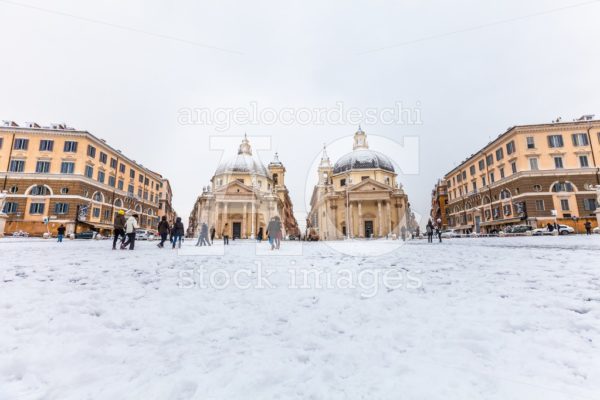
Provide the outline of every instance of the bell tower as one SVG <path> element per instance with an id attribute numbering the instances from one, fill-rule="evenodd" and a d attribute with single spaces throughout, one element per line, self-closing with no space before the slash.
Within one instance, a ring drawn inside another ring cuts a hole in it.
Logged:
<path id="1" fill-rule="evenodd" d="M 366 137 L 366 133 L 361 129 L 360 124 L 356 133 L 355 131 L 354 138 L 353 150 L 360 149 L 367 149 L 369 148 L 368 143 Z"/>
<path id="2" fill-rule="evenodd" d="M 286 170 L 282 163 L 278 157 L 278 153 L 276 152 L 272 161 L 268 164 L 268 169 L 273 180 L 273 184 L 274 188 L 279 188 L 285 186 L 285 174 Z"/>
<path id="3" fill-rule="evenodd" d="M 331 163 L 326 150 L 326 146 L 324 143 L 321 159 L 318 170 L 319 180 L 319 185 L 325 185 L 330 184 L 333 170 Z"/>

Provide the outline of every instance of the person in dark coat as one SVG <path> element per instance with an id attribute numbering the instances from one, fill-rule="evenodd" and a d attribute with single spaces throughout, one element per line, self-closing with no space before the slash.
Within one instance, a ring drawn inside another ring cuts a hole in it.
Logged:
<path id="1" fill-rule="evenodd" d="M 116 251 L 116 245 L 119 238 L 121 238 L 121 245 L 125 240 L 125 229 L 126 221 L 125 214 L 124 210 L 119 210 L 115 218 L 113 227 L 113 233 L 114 235 L 112 249 Z"/>
<path id="2" fill-rule="evenodd" d="M 282 237 L 281 222 L 278 216 L 275 216 L 269 223 L 267 230 L 267 234 L 269 238 L 269 242 L 271 243 L 271 250 L 278 249 L 280 248 L 280 244 Z"/>
<path id="3" fill-rule="evenodd" d="M 209 240 L 209 233 L 208 226 L 206 223 L 202 223 L 201 228 L 201 229 L 196 246 L 202 246 L 207 245 L 205 246 L 210 246 L 211 244 Z"/>
<path id="4" fill-rule="evenodd" d="M 162 216 L 160 223 L 159 221 L 158 230 L 161 239 L 160 243 L 157 246 L 160 248 L 164 248 L 164 244 L 167 240 L 169 234 L 170 228 L 169 224 L 167 220 L 166 216 Z"/>
<path id="5" fill-rule="evenodd" d="M 64 235 L 66 231 L 66 229 L 64 225 L 62 223 L 57 229 L 57 238 L 59 243 L 62 243 Z"/>
<path id="6" fill-rule="evenodd" d="M 263 237 L 263 227 L 261 226 L 258 231 L 256 239 L 259 244 L 262 241 Z"/>
<path id="7" fill-rule="evenodd" d="M 172 234 L 173 234 L 172 243 L 172 248 L 175 249 L 178 241 L 178 247 L 181 248 L 182 239 L 185 232 L 184 225 L 183 225 L 181 217 L 177 217 L 176 221 L 173 227 Z"/>
<path id="8" fill-rule="evenodd" d="M 590 221 L 586 221 L 586 224 L 585 222 L 584 226 L 586 230 L 586 235 L 591 235 L 592 233 L 592 225 Z"/>
<path id="9" fill-rule="evenodd" d="M 428 243 L 432 243 L 433 239 L 433 233 L 434 229 L 433 224 L 431 220 L 429 220 L 426 226 L 426 231 L 427 235 Z"/>
<path id="10" fill-rule="evenodd" d="M 210 231 L 210 236 L 211 246 L 214 242 L 215 234 L 216 234 L 216 230 L 213 225 Z"/>

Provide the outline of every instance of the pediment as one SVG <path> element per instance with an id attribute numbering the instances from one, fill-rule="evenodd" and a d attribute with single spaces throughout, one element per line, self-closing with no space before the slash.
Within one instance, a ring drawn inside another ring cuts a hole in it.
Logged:
<path id="1" fill-rule="evenodd" d="M 349 188 L 349 192 L 362 192 L 383 191 L 391 191 L 392 188 L 384 184 L 370 178 L 363 180 L 359 183 Z"/>
<path id="2" fill-rule="evenodd" d="M 254 193 L 252 188 L 238 181 L 229 182 L 229 183 L 219 188 L 214 190 L 215 194 L 239 195 L 240 194 L 252 194 Z"/>

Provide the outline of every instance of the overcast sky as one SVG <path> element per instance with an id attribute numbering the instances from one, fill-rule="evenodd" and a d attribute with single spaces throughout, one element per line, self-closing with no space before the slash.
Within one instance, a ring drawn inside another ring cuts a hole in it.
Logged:
<path id="1" fill-rule="evenodd" d="M 420 110 L 420 124 L 374 122 L 361 124 L 367 134 L 383 136 L 402 145 L 404 137 L 419 137 L 418 172 L 400 176 L 414 209 L 423 215 L 429 213 L 430 192 L 436 180 L 460 161 L 512 125 L 549 122 L 560 115 L 566 121 L 587 113 L 600 113 L 600 51 L 600 2 L 568 0 L 508 0 L 500 2 L 411 0 L 407 1 L 300 1 L 292 2 L 270 1 L 100 1 L 0 0 L 0 118 L 18 121 L 62 122 L 91 132 L 172 181 L 175 208 L 185 221 L 201 188 L 209 182 L 221 154 L 209 148 L 209 137 L 235 135 L 268 136 L 287 169 L 287 182 L 298 217 L 306 210 L 305 193 L 317 174 L 310 166 L 324 144 L 346 137 L 349 152 L 355 123 L 244 123 L 228 127 L 203 124 L 181 124 L 181 109 L 250 108 L 253 102 L 260 109 L 335 108 L 339 101 L 345 109 L 393 108 L 398 103 Z M 401 151 L 388 154 L 402 167 Z M 260 155 L 266 164 L 273 152 L 267 151 Z M 331 154 L 333 160 L 344 151 Z"/>

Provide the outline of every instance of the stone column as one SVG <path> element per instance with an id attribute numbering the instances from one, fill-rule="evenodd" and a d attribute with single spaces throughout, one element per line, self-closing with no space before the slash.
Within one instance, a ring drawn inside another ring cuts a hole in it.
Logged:
<path id="1" fill-rule="evenodd" d="M 364 226 L 363 216 L 362 211 L 362 201 L 358 201 L 358 221 L 359 225 L 358 228 L 359 233 L 359 237 L 365 237 Z"/>
<path id="2" fill-rule="evenodd" d="M 378 211 L 378 236 L 381 237 L 383 236 L 383 228 L 384 222 L 382 216 L 382 212 L 381 201 L 379 200 L 377 201 Z"/>
<path id="3" fill-rule="evenodd" d="M 256 225 L 255 227 L 256 219 L 256 212 L 255 207 L 255 203 L 254 199 L 251 203 L 251 233 L 250 237 L 251 239 L 255 239 Z"/>
<path id="4" fill-rule="evenodd" d="M 390 207 L 390 202 L 389 200 L 385 202 L 386 206 L 386 213 L 388 217 L 388 235 L 391 235 L 392 233 L 392 229 L 394 228 L 392 225 L 392 211 Z"/>
<path id="5" fill-rule="evenodd" d="M 348 234 L 350 237 L 354 237 L 353 226 L 353 203 L 351 202 L 349 202 L 349 206 L 348 221 L 346 221 L 346 227 Z"/>
<path id="6" fill-rule="evenodd" d="M 242 227 L 242 232 L 241 234 L 242 238 L 248 238 L 247 231 L 246 232 L 247 226 L 247 204 L 245 201 L 243 204 Z"/>

